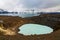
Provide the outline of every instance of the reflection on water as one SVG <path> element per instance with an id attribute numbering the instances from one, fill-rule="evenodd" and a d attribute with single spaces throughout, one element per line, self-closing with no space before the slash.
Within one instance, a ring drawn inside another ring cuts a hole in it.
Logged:
<path id="1" fill-rule="evenodd" d="M 21 30 L 17 33 L 20 33 L 24 35 L 32 35 L 37 34 L 35 35 L 43 34 L 47 34 L 53 32 L 53 29 L 47 26 L 35 24 L 24 24 L 26 25 L 22 25 L 19 29 Z"/>

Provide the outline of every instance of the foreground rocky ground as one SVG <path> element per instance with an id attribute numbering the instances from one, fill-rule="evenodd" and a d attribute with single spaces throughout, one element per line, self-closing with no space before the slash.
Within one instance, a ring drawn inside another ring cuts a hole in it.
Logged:
<path id="1" fill-rule="evenodd" d="M 42 14 L 39 16 L 27 18 L 16 17 L 8 16 L 0 16 L 0 30 L 1 28 L 0 32 L 1 30 L 0 35 L 0 40 L 60 40 L 60 14 Z M 33 23 L 37 24 L 46 25 L 54 29 L 54 32 L 50 34 L 42 35 L 37 35 L 25 36 L 21 34 L 16 33 L 20 30 L 17 29 L 24 24 L 28 24 L 29 23 Z M 1 21 L 2 21 L 2 22 L 1 23 Z"/>

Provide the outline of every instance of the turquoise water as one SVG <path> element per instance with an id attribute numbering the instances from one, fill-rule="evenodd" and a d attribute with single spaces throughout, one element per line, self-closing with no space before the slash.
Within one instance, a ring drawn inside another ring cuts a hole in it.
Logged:
<path id="1" fill-rule="evenodd" d="M 54 31 L 53 30 L 53 29 L 47 26 L 35 24 L 25 24 L 23 25 L 19 28 L 20 30 L 18 33 L 25 35 L 32 35 L 36 34 L 37 35 L 44 34 L 48 34 Z"/>

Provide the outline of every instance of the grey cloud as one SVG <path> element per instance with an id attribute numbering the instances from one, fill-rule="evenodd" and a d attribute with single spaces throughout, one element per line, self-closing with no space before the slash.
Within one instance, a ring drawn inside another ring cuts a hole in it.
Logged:
<path id="1" fill-rule="evenodd" d="M 23 7 L 32 8 L 44 8 L 53 7 L 59 5 L 60 5 L 60 0 L 21 0 L 23 5 L 25 6 Z"/>
<path id="2" fill-rule="evenodd" d="M 10 1 L 6 0 L 0 0 L 0 8 L 1 8 L 9 10 L 13 10 L 13 8 L 16 12 L 16 10 L 19 11 L 21 9 L 28 8 L 26 9 L 34 8 L 41 9 L 45 8 L 54 7 L 60 5 L 60 0 L 8 0 Z M 22 5 L 22 6 L 21 7 L 21 5 Z"/>

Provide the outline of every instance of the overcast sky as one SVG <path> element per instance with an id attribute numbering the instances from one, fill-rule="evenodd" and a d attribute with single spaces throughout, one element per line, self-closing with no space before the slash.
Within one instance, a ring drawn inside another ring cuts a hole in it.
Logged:
<path id="1" fill-rule="evenodd" d="M 26 9 L 41 9 L 53 7 L 58 6 L 60 5 L 60 0 L 0 0 L 0 8 L 3 9 L 10 11 L 22 11 Z"/>

